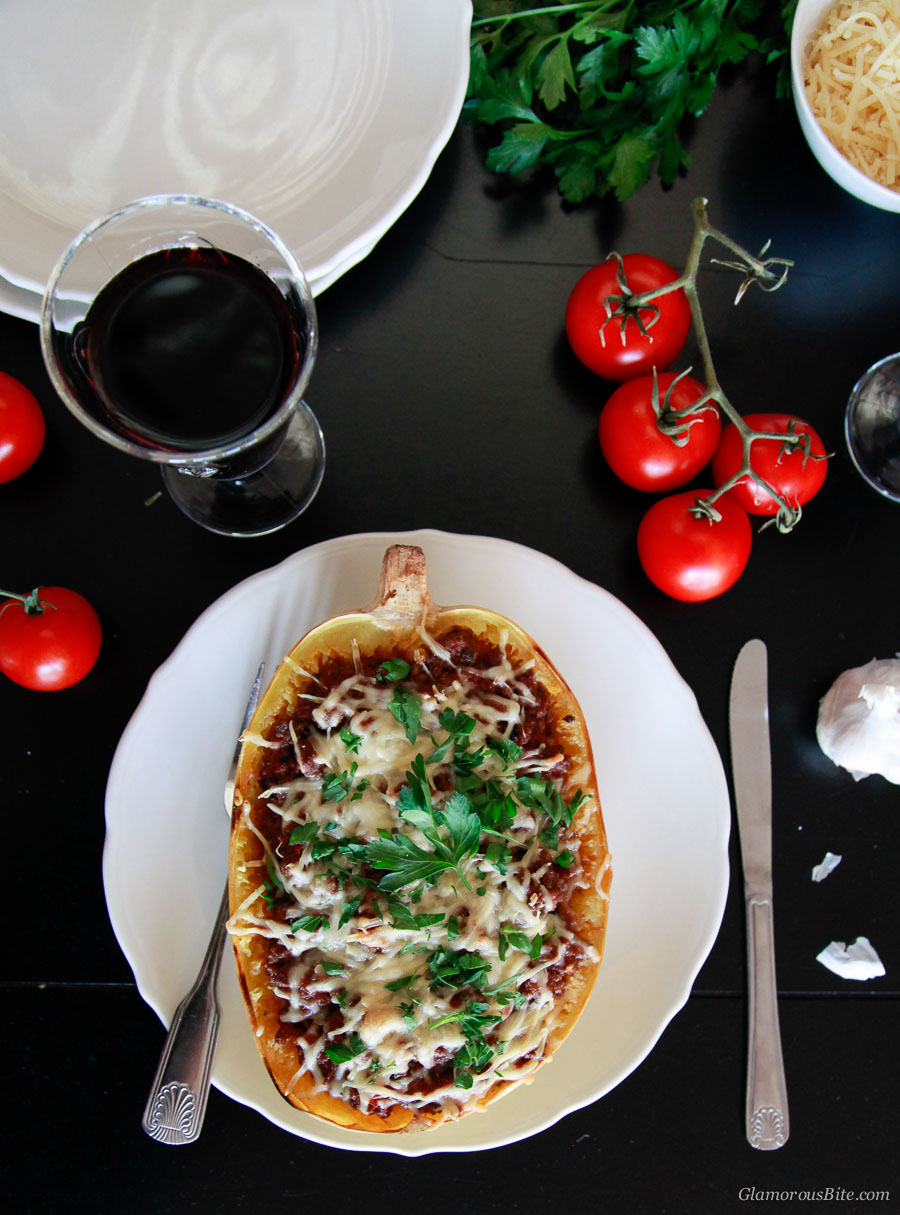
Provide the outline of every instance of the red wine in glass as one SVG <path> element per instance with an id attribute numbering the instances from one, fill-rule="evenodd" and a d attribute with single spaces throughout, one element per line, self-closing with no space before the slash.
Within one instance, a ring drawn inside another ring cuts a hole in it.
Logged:
<path id="1" fill-rule="evenodd" d="M 313 293 L 294 255 L 267 225 L 233 204 L 193 196 L 157 195 L 134 201 L 89 225 L 63 253 L 49 280 L 41 310 L 41 347 L 48 372 L 65 406 L 98 437 L 129 454 L 160 464 L 166 489 L 183 512 L 209 530 L 236 536 L 263 535 L 285 525 L 305 510 L 317 492 L 324 474 L 325 444 L 319 424 L 303 397 L 315 361 L 318 333 Z"/>
<path id="2" fill-rule="evenodd" d="M 163 450 L 190 452 L 234 444 L 262 424 L 277 410 L 295 377 L 303 355 L 297 329 L 286 299 L 267 275 L 242 257 L 213 249 L 178 247 L 154 252 L 131 263 L 102 288 L 72 336 L 73 353 L 83 406 L 134 442 Z"/>

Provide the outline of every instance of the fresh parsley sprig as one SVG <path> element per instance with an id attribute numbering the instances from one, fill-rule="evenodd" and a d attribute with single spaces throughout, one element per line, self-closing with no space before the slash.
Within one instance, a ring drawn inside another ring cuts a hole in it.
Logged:
<path id="1" fill-rule="evenodd" d="M 358 1035 L 352 1034 L 342 1042 L 329 1043 L 325 1046 L 324 1050 L 327 1057 L 336 1064 L 346 1063 L 366 1051 L 365 1044 Z"/>
<path id="2" fill-rule="evenodd" d="M 388 707 L 391 713 L 403 727 L 408 741 L 414 743 L 417 737 L 421 716 L 422 703 L 420 697 L 401 686 L 397 686 Z"/>
<path id="3" fill-rule="evenodd" d="M 402 817 L 420 829 L 433 850 L 422 849 L 405 833 L 385 833 L 366 847 L 366 859 L 373 868 L 389 871 L 379 882 L 379 888 L 388 893 L 396 891 L 407 885 L 421 881 L 433 886 L 444 871 L 453 870 L 467 889 L 471 887 L 463 871 L 463 864 L 477 849 L 481 833 L 481 821 L 471 808 L 466 796 L 455 791 L 447 800 L 441 810 L 421 806 L 408 797 L 400 811 Z"/>
<path id="4" fill-rule="evenodd" d="M 662 182 L 670 185 L 691 161 L 679 135 L 684 120 L 701 115 L 715 91 L 720 71 L 758 50 L 770 61 L 781 60 L 775 92 L 789 95 L 787 56 L 791 19 L 797 0 L 782 0 L 779 17 L 761 0 L 582 0 L 475 0 L 472 26 L 470 78 L 464 115 L 469 122 L 489 125 L 501 136 L 487 157 L 487 167 L 494 172 L 518 174 L 538 166 L 551 167 L 563 198 L 575 203 L 611 192 L 622 201 L 649 178 L 655 164 Z"/>
<path id="5" fill-rule="evenodd" d="M 345 799 L 351 792 L 358 767 L 357 761 L 352 761 L 350 768 L 337 772 L 326 772 L 322 779 L 321 795 L 325 802 L 339 802 Z M 369 780 L 364 778 L 357 783 L 350 800 L 358 800 L 362 793 L 370 784 Z"/>
<path id="6" fill-rule="evenodd" d="M 406 660 L 397 658 L 389 658 L 380 664 L 375 677 L 377 682 L 384 683 L 400 681 L 408 677 L 411 672 L 411 666 Z"/>
<path id="7" fill-rule="evenodd" d="M 489 1013 L 489 1004 L 479 1001 L 473 1001 L 463 1009 L 451 1013 L 431 1023 L 429 1028 L 435 1028 L 451 1023 L 458 1023 L 466 1041 L 454 1056 L 454 1083 L 458 1088 L 471 1089 L 474 1083 L 474 1076 L 484 1072 L 490 1065 L 498 1051 L 484 1036 L 484 1031 L 494 1026 L 502 1020 L 502 1015 Z"/>
<path id="8" fill-rule="evenodd" d="M 557 828 L 571 824 L 579 808 L 591 795 L 578 790 L 567 804 L 552 780 L 532 776 L 521 776 L 516 782 L 517 796 L 522 803 L 530 808 L 543 812 Z"/>
<path id="9" fill-rule="evenodd" d="M 473 951 L 463 950 L 455 950 L 445 946 L 440 946 L 429 955 L 428 962 L 432 990 L 444 986 L 458 989 L 469 986 L 479 989 L 484 987 L 490 968 L 490 961 Z"/>
<path id="10" fill-rule="evenodd" d="M 418 828 L 431 846 L 431 850 L 423 849 L 404 833 L 382 833 L 381 838 L 366 846 L 366 859 L 373 868 L 390 871 L 378 884 L 388 894 L 412 883 L 423 882 L 432 886 L 443 872 L 453 869 L 466 889 L 472 889 L 462 869 L 464 861 L 476 851 L 480 840 L 482 824 L 466 796 L 458 791 L 451 794 L 441 809 L 434 808 L 423 756 L 419 754 L 414 759 L 398 798 L 398 812 L 401 818 Z"/>

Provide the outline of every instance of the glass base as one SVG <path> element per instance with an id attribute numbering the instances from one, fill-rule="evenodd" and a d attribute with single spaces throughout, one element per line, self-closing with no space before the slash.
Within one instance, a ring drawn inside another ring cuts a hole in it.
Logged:
<path id="1" fill-rule="evenodd" d="M 170 495 L 181 510 L 196 523 L 218 534 L 237 537 L 265 535 L 282 528 L 303 513 L 315 496 L 323 479 L 325 464 L 325 447 L 323 434 L 316 418 L 305 402 L 301 402 L 293 414 L 280 447 L 271 461 L 252 474 L 233 478 L 217 476 L 197 476 L 168 465 L 162 468 L 163 480 Z"/>
<path id="2" fill-rule="evenodd" d="M 854 389 L 847 406 L 845 417 L 845 437 L 851 458 L 857 470 L 874 489 L 885 497 L 900 502 L 900 354 L 894 354 L 873 365 L 863 376 Z"/>

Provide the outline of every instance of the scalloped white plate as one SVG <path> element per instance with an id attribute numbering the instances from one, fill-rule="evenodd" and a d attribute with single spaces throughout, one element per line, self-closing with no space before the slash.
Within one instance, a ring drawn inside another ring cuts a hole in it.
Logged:
<path id="1" fill-rule="evenodd" d="M 436 603 L 481 605 L 511 617 L 540 642 L 579 698 L 591 735 L 614 872 L 605 956 L 594 992 L 571 1035 L 533 1081 L 479 1113 L 422 1134 L 394 1136 L 349 1132 L 292 1109 L 275 1091 L 254 1044 L 231 958 L 226 956 L 220 981 L 222 1022 L 212 1081 L 219 1089 L 295 1135 L 336 1147 L 416 1156 L 432 1152 L 480 1150 L 513 1142 L 538 1132 L 612 1089 L 642 1061 L 686 998 L 717 934 L 727 893 L 730 805 L 722 763 L 693 696 L 648 628 L 615 598 L 543 554 L 503 540 L 426 530 L 398 535 L 362 533 L 314 545 L 237 585 L 205 611 L 152 679 L 118 746 L 107 787 L 104 880 L 110 920 L 144 998 L 167 1024 L 197 973 L 226 876 L 228 827 L 222 801 L 224 781 L 249 686 L 262 659 L 270 676 L 290 646 L 314 624 L 372 600 L 385 547 L 396 542 L 420 544 L 426 552 L 430 589 Z"/>
<path id="2" fill-rule="evenodd" d="M 149 0 L 139 5 L 103 0 L 64 4 L 56 0 L 6 0 L 0 8 L 0 307 L 35 320 L 45 284 L 64 246 L 91 220 L 138 196 L 163 192 L 188 192 L 223 198 L 242 206 L 275 228 L 299 258 L 315 291 L 320 290 L 366 255 L 419 192 L 458 120 L 468 77 L 471 0 L 256 0 Z"/>

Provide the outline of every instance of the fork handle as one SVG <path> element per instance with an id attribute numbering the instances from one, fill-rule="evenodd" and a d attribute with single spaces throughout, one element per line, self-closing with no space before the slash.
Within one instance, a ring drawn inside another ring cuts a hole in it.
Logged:
<path id="1" fill-rule="evenodd" d="M 747 930 L 749 1009 L 746 1126 L 747 1139 L 754 1148 L 771 1150 L 781 1147 L 787 1140 L 789 1132 L 788 1105 L 779 1025 L 775 968 L 773 911 L 771 898 L 754 895 L 747 898 Z"/>
<path id="2" fill-rule="evenodd" d="M 217 993 L 217 980 L 222 956 L 228 910 L 228 894 L 226 886 L 203 963 L 194 985 L 179 1005 L 172 1021 L 142 1119 L 142 1127 L 151 1138 L 171 1146 L 192 1143 L 200 1135 L 206 1108 L 212 1063 L 218 1034 L 220 1011 Z"/>

